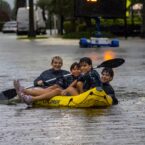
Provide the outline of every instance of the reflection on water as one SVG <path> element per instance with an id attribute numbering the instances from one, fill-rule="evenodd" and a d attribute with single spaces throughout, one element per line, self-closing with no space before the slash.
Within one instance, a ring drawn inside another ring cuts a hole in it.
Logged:
<path id="1" fill-rule="evenodd" d="M 0 105 L 0 145 L 48 145 L 48 144 L 52 145 L 56 144 L 63 145 L 107 145 L 144 145 L 145 140 L 144 136 L 145 128 L 145 92 L 144 88 L 145 80 L 145 70 L 144 66 L 145 62 L 145 58 L 141 56 L 145 53 L 144 44 L 145 42 L 140 40 L 135 39 L 135 41 L 129 40 L 120 40 L 120 48 L 91 48 L 85 49 L 81 48 L 77 45 L 61 46 L 50 45 L 46 42 L 39 45 L 39 41 L 32 41 L 15 40 L 14 37 L 0 34 L 1 45 L 0 46 L 0 62 L 1 66 L 0 73 L 0 90 L 2 90 L 13 87 L 12 82 L 13 78 L 21 78 L 21 83 L 25 86 L 31 86 L 34 78 L 40 74 L 42 70 L 48 69 L 46 68 L 50 66 L 51 57 L 55 55 L 59 55 L 64 58 L 64 68 L 69 70 L 69 66 L 73 61 L 77 61 L 80 57 L 87 56 L 91 56 L 93 62 L 96 66 L 109 57 L 120 57 L 125 58 L 126 62 L 118 68 L 114 68 L 115 76 L 112 82 L 117 96 L 119 100 L 119 105 L 110 107 L 111 108 L 99 109 L 92 108 L 86 109 L 60 108 L 53 108 L 49 109 L 45 108 L 34 108 L 28 109 L 25 104 L 19 104 L 11 106 L 7 105 Z M 98 68 L 98 72 L 102 71 Z"/>
<path id="2" fill-rule="evenodd" d="M 116 145 L 119 140 L 119 144 L 141 144 L 145 141 L 144 136 L 145 127 L 144 122 L 145 113 L 142 109 L 143 105 L 144 107 L 143 101 L 145 104 L 145 99 L 141 98 L 140 99 L 130 100 L 122 100 L 120 104 L 107 109 L 67 109 L 69 108 L 57 109 L 25 109 L 24 104 L 20 104 L 16 106 L 0 106 L 0 108 L 5 109 L 5 112 L 0 111 L 1 117 L 0 121 L 3 122 L 0 126 L 1 130 L 0 135 L 0 140 L 4 145 L 12 143 L 17 145 L 18 144 L 29 144 L 27 145 L 34 144 L 50 144 L 98 144 L 100 145 L 105 144 Z M 135 137 L 134 141 L 132 136 Z"/>
<path id="3" fill-rule="evenodd" d="M 104 60 L 107 60 L 112 59 L 116 57 L 115 52 L 112 50 L 106 50 L 104 53 Z"/>

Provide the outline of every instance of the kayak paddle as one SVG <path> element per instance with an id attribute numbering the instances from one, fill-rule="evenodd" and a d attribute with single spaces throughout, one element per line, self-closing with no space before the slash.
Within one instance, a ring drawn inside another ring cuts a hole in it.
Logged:
<path id="1" fill-rule="evenodd" d="M 99 65 L 95 68 L 98 68 L 103 67 L 114 68 L 118 67 L 124 63 L 126 61 L 122 58 L 116 58 L 108 60 L 107 60 L 103 62 Z"/>
<path id="2" fill-rule="evenodd" d="M 14 98 L 17 94 L 15 88 L 11 88 L 13 89 L 9 89 L 1 92 L 0 95 L 0 100 L 10 99 Z M 54 81 L 58 78 L 54 78 L 50 79 L 44 82 L 47 83 L 48 83 L 52 81 Z M 67 77 L 71 75 L 72 74 L 65 74 L 67 75 L 63 75 L 63 77 Z M 27 88 L 32 88 L 35 86 L 31 86 L 31 87 L 26 88 L 29 89 Z"/>

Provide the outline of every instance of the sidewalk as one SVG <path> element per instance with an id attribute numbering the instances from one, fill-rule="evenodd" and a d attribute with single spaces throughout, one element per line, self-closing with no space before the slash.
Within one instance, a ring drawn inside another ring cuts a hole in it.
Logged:
<path id="1" fill-rule="evenodd" d="M 59 37 L 55 36 L 57 37 L 53 36 L 48 36 L 48 38 L 44 39 L 37 39 L 34 41 L 39 42 L 40 45 L 67 45 L 71 46 L 70 45 L 74 46 L 79 45 L 79 39 L 66 39 Z M 122 37 L 120 37 L 119 39 L 118 37 L 120 45 L 124 45 L 124 42 L 126 45 L 126 43 L 130 45 L 132 44 L 132 41 L 136 41 L 138 43 L 145 43 L 145 40 L 138 37 L 130 37 L 126 39 Z"/>
<path id="2" fill-rule="evenodd" d="M 43 39 L 39 40 L 41 39 L 34 40 L 37 42 L 38 42 L 43 45 L 79 45 L 79 39 L 65 39 L 57 37 L 48 37 L 47 39 Z"/>

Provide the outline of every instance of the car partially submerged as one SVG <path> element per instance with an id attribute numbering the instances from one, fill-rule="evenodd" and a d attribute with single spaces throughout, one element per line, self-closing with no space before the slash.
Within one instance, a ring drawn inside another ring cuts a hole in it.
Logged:
<path id="1" fill-rule="evenodd" d="M 8 33 L 13 32 L 11 33 L 16 33 L 17 29 L 17 25 L 16 21 L 10 21 L 6 22 L 3 26 L 2 31 L 4 33 Z"/>

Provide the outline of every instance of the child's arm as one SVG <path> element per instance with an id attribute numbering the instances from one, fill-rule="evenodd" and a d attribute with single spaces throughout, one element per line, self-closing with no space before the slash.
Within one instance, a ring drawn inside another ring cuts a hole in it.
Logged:
<path id="1" fill-rule="evenodd" d="M 75 89 L 77 82 L 77 80 L 74 80 L 66 89 L 62 91 L 61 95 L 67 95 L 67 93 L 70 93 L 70 88 L 74 88 Z"/>
<path id="2" fill-rule="evenodd" d="M 75 87 L 77 83 L 77 80 L 75 80 L 68 86 L 71 87 Z"/>

